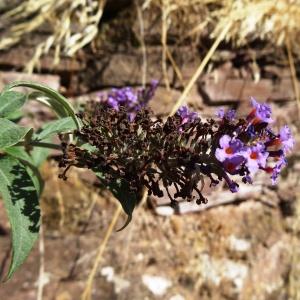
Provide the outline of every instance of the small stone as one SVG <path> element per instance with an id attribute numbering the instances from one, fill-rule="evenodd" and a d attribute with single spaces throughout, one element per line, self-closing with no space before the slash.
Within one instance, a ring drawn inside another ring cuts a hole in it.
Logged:
<path id="1" fill-rule="evenodd" d="M 159 207 L 155 207 L 155 211 L 158 215 L 165 216 L 170 216 L 174 214 L 174 209 L 170 206 L 157 206 Z"/>
<path id="2" fill-rule="evenodd" d="M 135 256 L 135 260 L 136 262 L 140 262 L 144 260 L 145 257 L 143 253 L 139 252 L 141 253 L 139 253 Z"/>
<path id="3" fill-rule="evenodd" d="M 68 293 L 70 292 L 64 291 L 63 292 L 56 296 L 55 300 L 71 300 L 72 298 L 72 296 Z"/>
<path id="4" fill-rule="evenodd" d="M 171 281 L 163 277 L 157 276 L 147 275 L 143 275 L 142 277 L 142 281 L 145 286 L 156 296 L 163 296 L 166 292 L 168 288 L 172 285 Z"/>
<path id="5" fill-rule="evenodd" d="M 249 271 L 248 267 L 244 264 L 236 262 L 232 260 L 226 259 L 220 259 L 222 260 L 212 258 L 207 255 L 202 255 L 202 275 L 205 281 L 211 281 L 214 285 L 219 286 L 224 279 L 229 280 L 233 283 L 237 292 L 241 291 L 244 285 L 244 283 Z"/>
<path id="6" fill-rule="evenodd" d="M 45 286 L 50 283 L 51 279 L 51 274 L 46 272 L 44 272 L 41 277 L 39 277 L 37 281 L 36 281 L 34 285 L 36 286 L 34 287 L 38 287 L 40 285 Z"/>
<path id="7" fill-rule="evenodd" d="M 115 274 L 113 267 L 109 266 L 108 266 L 101 269 L 101 275 L 105 277 L 108 282 L 112 282 L 114 286 L 114 290 L 116 294 L 118 294 L 123 290 L 129 287 L 130 287 L 130 282 L 116 275 Z"/>
<path id="8" fill-rule="evenodd" d="M 110 282 L 113 280 L 114 275 L 114 271 L 113 267 L 109 266 L 105 267 L 104 266 L 101 270 L 101 275 L 105 277 L 106 277 L 107 281 Z"/>
<path id="9" fill-rule="evenodd" d="M 232 235 L 230 235 L 229 240 L 229 245 L 231 249 L 237 251 L 244 252 L 249 250 L 251 246 L 251 243 L 248 241 L 244 239 L 237 238 L 236 236 Z"/>

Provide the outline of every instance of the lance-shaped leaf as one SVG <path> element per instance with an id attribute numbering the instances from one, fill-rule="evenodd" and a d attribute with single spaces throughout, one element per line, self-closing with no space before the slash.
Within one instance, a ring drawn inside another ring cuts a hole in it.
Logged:
<path id="1" fill-rule="evenodd" d="M 39 228 L 40 211 L 39 207 L 38 194 L 32 179 L 27 171 L 25 166 L 21 164 L 18 160 L 12 157 L 5 155 L 0 158 L 0 192 L 2 196 L 11 226 L 12 234 L 12 247 L 13 251 L 11 264 L 6 278 L 9 279 L 27 257 L 33 246 L 38 236 Z"/>
<path id="2" fill-rule="evenodd" d="M 71 131 L 77 129 L 76 125 L 74 121 L 71 117 L 66 117 L 68 118 L 64 118 L 50 122 L 43 126 L 40 132 L 34 136 L 39 140 L 42 140 L 50 137 L 58 133 L 63 133 L 67 131 Z"/>
<path id="3" fill-rule="evenodd" d="M 23 139 L 28 132 L 29 132 L 30 128 L 21 127 L 10 121 L 6 119 L 2 118 L 0 118 L 0 149 L 4 149 L 8 147 L 12 146 L 16 144 Z"/>
<path id="4" fill-rule="evenodd" d="M 5 87 L 5 92 L 10 90 L 13 88 L 22 86 L 23 87 L 27 87 L 32 89 L 36 91 L 43 92 L 46 97 L 45 102 L 55 110 L 56 110 L 58 104 L 60 108 L 60 109 L 58 113 L 60 116 L 61 112 L 61 108 L 62 108 L 67 112 L 68 116 L 72 117 L 78 129 L 80 129 L 80 123 L 71 104 L 70 103 L 66 98 L 59 93 L 53 89 L 44 85 L 32 82 L 26 81 L 17 81 L 10 84 Z M 54 100 L 52 101 L 48 101 L 47 98 Z M 55 105 L 51 104 L 55 103 Z"/>
<path id="5" fill-rule="evenodd" d="M 44 183 L 38 168 L 40 166 L 39 162 L 36 157 L 32 157 L 32 152 L 37 149 L 36 148 L 29 154 L 27 153 L 23 147 L 13 146 L 5 149 L 5 153 L 17 159 L 24 165 L 34 184 L 38 195 L 41 195 L 43 189 Z M 48 149 L 43 148 L 47 151 Z"/>
<path id="6" fill-rule="evenodd" d="M 46 160 L 50 153 L 50 149 L 48 148 L 38 147 L 34 147 L 32 151 L 31 152 L 31 157 L 35 166 L 38 167 L 40 167 Z M 46 139 L 45 142 L 50 142 L 50 140 Z"/>
<path id="7" fill-rule="evenodd" d="M 13 91 L 4 91 L 4 92 L 0 94 L 0 117 L 6 117 L 10 115 L 15 112 L 23 106 L 27 98 L 25 94 Z"/>
<path id="8" fill-rule="evenodd" d="M 137 198 L 136 194 L 131 192 L 129 188 L 129 185 L 127 181 L 120 179 L 115 180 L 114 182 L 108 185 L 106 183 L 104 175 L 102 172 L 96 171 L 95 173 L 104 187 L 109 189 L 116 198 L 120 203 L 121 204 L 124 211 L 127 215 L 127 219 L 124 225 L 119 229 L 116 231 L 120 231 L 122 230 L 131 222 L 132 218 L 133 211 L 135 207 L 137 202 Z"/>

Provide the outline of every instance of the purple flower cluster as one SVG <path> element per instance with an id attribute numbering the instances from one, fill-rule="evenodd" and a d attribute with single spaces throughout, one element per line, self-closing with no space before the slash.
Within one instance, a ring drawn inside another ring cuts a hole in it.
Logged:
<path id="1" fill-rule="evenodd" d="M 133 121 L 137 112 L 147 105 L 149 101 L 153 98 L 155 92 L 158 86 L 158 80 L 152 80 L 149 87 L 145 88 L 139 88 L 135 90 L 131 87 L 115 88 L 111 90 L 108 94 L 99 93 L 100 101 L 106 103 L 110 107 L 119 112 L 121 106 L 126 108 L 128 112 L 129 120 Z"/>
<path id="2" fill-rule="evenodd" d="M 273 122 L 271 118 L 271 107 L 266 104 L 260 104 L 253 98 L 251 98 L 252 109 L 248 116 L 244 119 L 236 120 L 233 111 L 226 112 L 222 111 L 217 114 L 222 120 L 222 125 L 226 132 L 226 128 L 234 128 L 234 131 L 230 132 L 221 136 L 219 140 L 218 146 L 215 151 L 215 156 L 221 163 L 226 172 L 232 175 L 242 175 L 244 182 L 251 183 L 253 175 L 258 171 L 261 170 L 271 174 L 272 183 L 275 184 L 278 176 L 283 167 L 287 165 L 286 154 L 294 147 L 294 140 L 292 136 L 291 131 L 288 126 L 284 126 L 280 129 L 279 134 L 275 134 L 271 129 L 269 124 Z M 232 192 L 236 192 L 237 188 L 228 177 L 227 181 Z"/>

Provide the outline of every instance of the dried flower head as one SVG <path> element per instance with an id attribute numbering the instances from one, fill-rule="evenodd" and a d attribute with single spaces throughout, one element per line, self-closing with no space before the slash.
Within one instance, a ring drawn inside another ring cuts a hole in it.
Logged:
<path id="1" fill-rule="evenodd" d="M 132 91 L 124 89 L 120 92 L 127 100 L 129 104 L 123 105 L 119 100 L 117 108 L 108 101 L 87 103 L 83 112 L 79 114 L 83 124 L 82 129 L 74 134 L 82 144 L 89 144 L 93 148 L 88 150 L 83 147 L 72 144 L 63 144 L 64 153 L 60 166 L 66 168 L 61 177 L 66 178 L 66 172 L 70 166 L 82 167 L 101 172 L 104 176 L 104 183 L 108 185 L 119 179 L 125 180 L 131 192 L 139 193 L 144 186 L 148 189 L 149 194 L 161 197 L 166 193 L 174 205 L 179 197 L 189 201 L 196 199 L 197 203 L 207 203 L 202 193 L 205 176 L 210 179 L 210 185 L 214 186 L 224 179 L 232 193 L 238 191 L 238 184 L 231 179 L 231 175 L 240 176 L 244 183 L 252 183 L 253 176 L 257 171 L 261 170 L 271 174 L 272 182 L 275 183 L 280 171 L 286 164 L 285 153 L 292 148 L 294 141 L 287 126 L 283 127 L 277 135 L 268 127 L 271 120 L 271 111 L 270 107 L 252 100 L 253 109 L 246 118 L 237 120 L 234 111 L 219 113 L 220 120 L 203 120 L 195 113 L 190 111 L 185 107 L 181 108 L 176 114 L 165 121 L 155 118 L 149 109 L 142 107 L 134 111 L 134 118 L 127 118 L 132 112 L 130 104 L 137 99 L 128 95 Z M 170 187 L 175 187 L 176 192 L 171 194 Z M 122 99 L 115 94 L 114 99 Z"/>

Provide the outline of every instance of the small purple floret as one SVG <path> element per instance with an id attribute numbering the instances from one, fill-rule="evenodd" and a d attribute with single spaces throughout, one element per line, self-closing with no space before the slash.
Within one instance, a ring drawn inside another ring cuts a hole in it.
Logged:
<path id="1" fill-rule="evenodd" d="M 241 166 L 245 161 L 245 159 L 243 156 L 239 155 L 228 158 L 226 158 L 223 162 L 223 166 L 226 172 L 227 172 L 233 175 L 237 173 L 239 170 Z"/>
<path id="2" fill-rule="evenodd" d="M 253 181 L 250 175 L 245 175 L 242 179 L 242 180 L 244 183 L 253 184 Z"/>
<path id="3" fill-rule="evenodd" d="M 272 176 L 271 174 L 272 185 L 275 185 L 277 183 L 277 179 L 283 167 L 285 167 L 287 165 L 287 161 L 286 158 L 282 157 L 280 157 L 280 158 L 277 162 L 274 168 L 273 169 Z"/>
<path id="4" fill-rule="evenodd" d="M 283 146 L 283 150 L 285 153 L 289 151 L 293 148 L 295 142 L 293 137 L 292 136 L 290 128 L 286 125 L 280 129 L 279 135 L 279 139 L 281 140 Z"/>
<path id="5" fill-rule="evenodd" d="M 273 122 L 271 115 L 271 107 L 267 104 L 258 103 L 254 98 L 250 98 L 253 109 L 246 119 L 235 120 L 235 115 L 234 110 L 226 112 L 221 108 L 216 115 L 223 120 L 226 118 L 227 122 L 219 123 L 224 133 L 228 132 L 231 134 L 225 134 L 219 138 L 219 147 L 215 148 L 215 158 L 220 161 L 225 172 L 231 175 L 241 175 L 243 183 L 252 183 L 252 177 L 259 169 L 271 174 L 272 183 L 275 184 L 278 176 L 283 167 L 287 165 L 286 156 L 287 152 L 293 148 L 295 141 L 288 126 L 284 126 L 280 129 L 279 134 L 275 134 L 270 127 L 270 123 Z M 231 182 L 227 179 L 225 179 L 230 187 Z M 230 190 L 235 190 L 231 186 Z"/>
<path id="6" fill-rule="evenodd" d="M 234 120 L 236 116 L 236 111 L 232 109 L 229 110 L 225 112 L 223 108 L 220 108 L 217 112 L 216 114 L 218 118 L 223 119 L 225 118 L 226 119 L 230 121 Z"/>
<path id="7" fill-rule="evenodd" d="M 243 144 L 239 139 L 233 138 L 227 135 L 225 135 L 220 138 L 219 143 L 221 148 L 217 148 L 215 154 L 216 158 L 221 162 L 228 158 L 231 158 L 235 156 L 240 153 L 243 149 Z"/>
<path id="8" fill-rule="evenodd" d="M 143 107 L 153 98 L 156 91 L 158 87 L 159 83 L 159 81 L 157 80 L 152 80 L 150 84 L 150 87 L 146 89 L 144 88 L 143 88 L 139 90 L 138 91 L 139 98 L 143 99 Z"/>
<path id="9" fill-rule="evenodd" d="M 196 112 L 190 111 L 187 106 L 181 106 L 178 110 L 177 112 L 181 118 L 181 125 L 191 122 L 192 122 L 198 118 L 198 113 Z"/>
<path id="10" fill-rule="evenodd" d="M 107 99 L 107 104 L 114 109 L 118 111 L 119 109 L 119 103 L 113 96 L 109 95 Z"/>
<path id="11" fill-rule="evenodd" d="M 246 161 L 247 159 L 246 165 L 249 171 L 252 175 L 256 173 L 257 172 L 259 168 L 265 168 L 267 160 L 269 154 L 266 150 L 264 145 L 260 143 L 257 144 L 257 145 L 247 148 L 247 152 L 246 150 L 245 155 Z"/>
<path id="12" fill-rule="evenodd" d="M 228 174 L 225 173 L 224 175 L 224 179 L 227 184 L 229 188 L 232 193 L 235 193 L 239 191 L 239 185 L 235 182 L 230 179 L 228 175 Z"/>
<path id="13" fill-rule="evenodd" d="M 271 108 L 268 104 L 264 104 L 258 103 L 252 96 L 251 98 L 251 104 L 253 108 L 252 112 L 248 115 L 248 119 L 251 119 L 253 123 L 272 123 L 273 121 L 271 118 L 272 110 L 271 112 Z"/>

